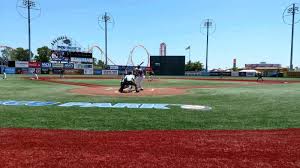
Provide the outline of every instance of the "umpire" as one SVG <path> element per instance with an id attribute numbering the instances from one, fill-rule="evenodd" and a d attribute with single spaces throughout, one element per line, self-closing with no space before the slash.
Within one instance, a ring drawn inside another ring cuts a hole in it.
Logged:
<path id="1" fill-rule="evenodd" d="M 138 94 L 139 91 L 135 82 L 135 76 L 131 73 L 133 72 L 129 72 L 128 75 L 125 76 L 121 82 L 121 88 L 119 90 L 120 94 L 121 92 L 122 94 L 125 87 L 126 86 L 135 86 L 135 89 Z"/>

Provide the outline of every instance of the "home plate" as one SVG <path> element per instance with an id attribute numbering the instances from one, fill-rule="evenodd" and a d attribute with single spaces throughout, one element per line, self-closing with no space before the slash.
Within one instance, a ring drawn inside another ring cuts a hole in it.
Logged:
<path id="1" fill-rule="evenodd" d="M 106 88 L 105 90 L 107 91 L 112 90 L 114 89 L 112 88 Z"/>
<path id="2" fill-rule="evenodd" d="M 154 91 L 154 89 L 151 89 L 151 91 Z"/>

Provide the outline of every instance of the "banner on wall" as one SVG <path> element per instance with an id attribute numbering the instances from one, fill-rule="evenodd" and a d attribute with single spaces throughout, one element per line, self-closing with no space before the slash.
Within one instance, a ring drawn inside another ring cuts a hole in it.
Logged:
<path id="1" fill-rule="evenodd" d="M 29 68 L 41 68 L 41 63 L 39 62 L 29 62 L 28 64 Z"/>
<path id="2" fill-rule="evenodd" d="M 51 66 L 52 68 L 51 63 L 48 63 L 44 62 L 46 63 L 42 63 L 42 68 L 51 68 Z"/>
<path id="3" fill-rule="evenodd" d="M 78 62 L 82 63 L 80 62 L 87 63 L 93 63 L 93 58 L 83 58 L 75 57 L 71 57 L 71 62 Z"/>
<path id="4" fill-rule="evenodd" d="M 111 70 L 119 70 L 119 66 L 112 66 L 111 64 L 110 69 Z"/>
<path id="5" fill-rule="evenodd" d="M 84 75 L 93 75 L 93 73 L 94 73 L 92 68 L 85 68 L 84 71 Z"/>
<path id="6" fill-rule="evenodd" d="M 93 68 L 93 65 L 91 64 L 77 64 L 75 63 L 74 65 L 74 69 L 86 69 Z"/>
<path id="7" fill-rule="evenodd" d="M 12 67 L 5 67 L 5 73 L 8 74 L 15 74 L 16 73 L 16 69 Z M 2 74 L 3 72 L 3 68 L 1 68 Z"/>
<path id="8" fill-rule="evenodd" d="M 74 69 L 74 64 L 72 63 L 66 63 L 65 65 L 64 63 L 64 68 L 67 69 Z"/>
<path id="9" fill-rule="evenodd" d="M 64 64 L 58 63 L 52 63 L 52 68 L 63 68 L 64 66 Z"/>
<path id="10" fill-rule="evenodd" d="M 35 72 L 35 69 L 37 74 L 41 74 L 41 68 L 29 68 L 29 69 L 28 73 L 31 74 L 33 74 L 34 70 Z"/>
<path id="11" fill-rule="evenodd" d="M 15 67 L 18 68 L 28 68 L 29 67 L 29 63 L 26 61 L 16 61 L 15 63 Z"/>
<path id="12" fill-rule="evenodd" d="M 118 75 L 118 70 L 102 70 L 102 75 Z"/>
<path id="13" fill-rule="evenodd" d="M 42 68 L 41 70 L 41 74 L 49 74 L 50 73 L 50 69 L 48 68 Z"/>
<path id="14" fill-rule="evenodd" d="M 64 74 L 69 75 L 83 75 L 84 73 L 82 69 L 66 69 L 64 73 Z"/>
<path id="15" fill-rule="evenodd" d="M 16 74 L 28 74 L 28 68 L 16 68 Z"/>
<path id="16" fill-rule="evenodd" d="M 94 69 L 94 75 L 102 75 L 102 69 Z"/>

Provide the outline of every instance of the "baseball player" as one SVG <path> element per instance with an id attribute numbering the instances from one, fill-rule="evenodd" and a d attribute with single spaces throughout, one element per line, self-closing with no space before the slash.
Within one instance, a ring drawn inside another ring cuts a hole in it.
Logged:
<path id="1" fill-rule="evenodd" d="M 136 82 L 136 86 L 137 84 L 138 89 L 142 91 L 143 90 L 143 86 L 142 86 L 145 75 L 144 77 L 144 73 L 139 64 L 135 70 Z"/>
<path id="2" fill-rule="evenodd" d="M 7 79 L 6 74 L 6 68 L 4 66 L 3 73 L 3 79 Z"/>
<path id="3" fill-rule="evenodd" d="M 61 79 L 64 78 L 64 69 L 61 69 L 60 72 L 60 77 Z"/>
<path id="4" fill-rule="evenodd" d="M 261 72 L 260 71 L 257 75 L 258 79 L 257 77 L 257 83 L 260 79 L 263 83 L 264 79 L 263 81 L 263 76 Z"/>
<path id="5" fill-rule="evenodd" d="M 135 82 L 135 76 L 131 73 L 133 72 L 129 72 L 128 75 L 127 75 L 123 78 L 121 82 L 121 86 L 119 90 L 120 94 L 121 92 L 122 94 L 125 87 L 126 86 L 135 86 L 135 89 L 138 94 L 139 91 Z"/>
<path id="6" fill-rule="evenodd" d="M 37 70 L 36 68 L 33 72 L 33 76 L 34 74 L 33 79 L 34 79 L 38 80 L 39 78 L 37 74 Z"/>
<path id="7" fill-rule="evenodd" d="M 149 76 L 148 81 L 151 81 L 149 82 L 153 81 L 153 79 L 154 71 L 152 69 L 149 73 Z"/>

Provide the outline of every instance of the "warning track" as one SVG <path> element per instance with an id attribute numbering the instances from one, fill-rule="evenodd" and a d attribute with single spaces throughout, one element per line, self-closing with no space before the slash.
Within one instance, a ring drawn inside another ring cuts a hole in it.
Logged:
<path id="1" fill-rule="evenodd" d="M 276 167 L 280 168 L 291 167 L 300 167 L 300 129 L 271 130 L 253 131 L 135 131 L 113 132 L 68 131 L 62 130 L 45 130 L 23 129 L 0 129 L 0 167 L 264 167 Z"/>

